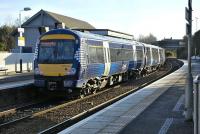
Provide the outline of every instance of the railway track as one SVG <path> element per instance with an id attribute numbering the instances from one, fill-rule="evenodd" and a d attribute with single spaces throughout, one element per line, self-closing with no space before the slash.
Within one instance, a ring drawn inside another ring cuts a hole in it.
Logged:
<path id="1" fill-rule="evenodd" d="M 45 99 L 40 101 L 38 101 L 34 103 L 26 104 L 26 105 L 15 108 L 14 108 L 0 112 L 0 127 L 2 126 L 6 126 L 8 124 L 12 124 L 20 120 L 24 119 L 29 118 L 34 115 L 34 114 L 38 112 L 43 111 L 46 109 L 48 109 L 61 104 L 63 103 L 67 103 L 69 100 L 53 98 L 52 98 Z"/>
<path id="2" fill-rule="evenodd" d="M 171 60 L 169 65 L 168 63 L 167 65 L 168 67 L 155 72 L 143 78 L 132 81 L 131 80 L 126 83 L 123 83 L 114 87 L 109 88 L 103 91 L 93 95 L 88 96 L 82 99 L 79 99 L 59 105 L 50 107 L 43 110 L 40 110 L 23 117 L 10 121 L 0 125 L 0 132 L 5 133 L 39 133 L 37 132 L 46 133 L 55 133 L 72 124 L 85 117 L 115 102 L 120 99 L 149 84 L 158 79 L 162 76 L 166 75 L 171 72 L 177 69 L 181 66 L 181 62 Z"/>

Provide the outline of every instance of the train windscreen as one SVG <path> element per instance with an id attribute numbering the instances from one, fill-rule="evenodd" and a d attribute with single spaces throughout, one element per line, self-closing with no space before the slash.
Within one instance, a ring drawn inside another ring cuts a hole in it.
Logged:
<path id="1" fill-rule="evenodd" d="M 38 60 L 39 63 L 65 63 L 73 60 L 74 56 L 74 41 L 66 40 L 58 40 L 56 41 L 41 41 L 39 45 L 39 49 Z"/>

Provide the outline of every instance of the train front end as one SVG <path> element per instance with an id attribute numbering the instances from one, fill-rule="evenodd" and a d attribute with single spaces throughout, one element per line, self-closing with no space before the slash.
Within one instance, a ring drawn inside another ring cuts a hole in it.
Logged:
<path id="1" fill-rule="evenodd" d="M 70 31 L 71 30 L 58 29 L 57 30 L 53 30 L 48 32 L 41 36 L 39 41 L 36 47 L 35 57 L 34 74 L 34 85 L 41 88 L 51 90 L 51 91 L 56 90 L 64 90 L 74 88 L 76 85 L 76 80 L 78 79 L 79 63 L 75 58 L 75 54 L 77 51 L 80 45 L 80 41 L 77 35 Z"/>

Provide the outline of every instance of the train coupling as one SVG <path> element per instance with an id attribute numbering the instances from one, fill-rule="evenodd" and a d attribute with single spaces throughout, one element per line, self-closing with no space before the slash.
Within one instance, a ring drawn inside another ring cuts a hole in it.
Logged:
<path id="1" fill-rule="evenodd" d="M 48 89 L 51 91 L 53 91 L 57 89 L 57 83 L 55 82 L 48 82 Z"/>

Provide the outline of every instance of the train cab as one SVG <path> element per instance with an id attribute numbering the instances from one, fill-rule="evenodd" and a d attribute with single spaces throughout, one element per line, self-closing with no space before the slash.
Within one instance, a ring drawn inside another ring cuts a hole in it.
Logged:
<path id="1" fill-rule="evenodd" d="M 36 65 L 35 66 L 35 76 L 34 74 L 35 85 L 39 87 L 46 87 L 51 90 L 54 90 L 60 87 L 71 86 L 75 84 L 73 80 L 77 78 L 78 72 L 78 68 L 79 64 L 75 59 L 74 61 L 74 56 L 79 45 L 78 45 L 80 41 L 79 40 L 77 36 L 73 33 L 69 31 L 63 30 L 53 30 L 51 31 L 46 33 L 40 37 L 40 41 L 37 45 L 37 54 L 35 60 Z"/>

